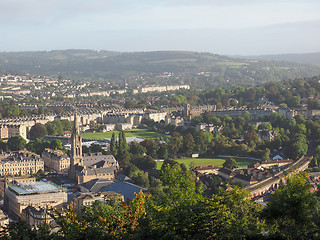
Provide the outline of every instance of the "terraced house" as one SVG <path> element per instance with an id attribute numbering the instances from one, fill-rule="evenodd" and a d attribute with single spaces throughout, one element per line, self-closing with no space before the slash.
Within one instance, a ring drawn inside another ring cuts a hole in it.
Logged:
<path id="1" fill-rule="evenodd" d="M 38 172 L 40 169 L 44 170 L 44 161 L 37 155 L 31 152 L 27 151 L 17 151 L 19 152 L 14 152 L 4 153 L 0 154 L 0 176 L 11 175 L 26 175 Z"/>

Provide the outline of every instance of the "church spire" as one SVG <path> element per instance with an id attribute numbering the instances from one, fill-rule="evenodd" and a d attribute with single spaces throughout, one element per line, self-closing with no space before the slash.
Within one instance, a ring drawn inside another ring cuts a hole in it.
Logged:
<path id="1" fill-rule="evenodd" d="M 75 177 L 75 171 L 76 165 L 81 166 L 83 166 L 82 149 L 82 140 L 81 136 L 79 123 L 77 114 L 77 110 L 75 108 L 74 117 L 74 126 L 71 137 L 71 152 L 70 171 L 70 177 L 73 178 Z"/>

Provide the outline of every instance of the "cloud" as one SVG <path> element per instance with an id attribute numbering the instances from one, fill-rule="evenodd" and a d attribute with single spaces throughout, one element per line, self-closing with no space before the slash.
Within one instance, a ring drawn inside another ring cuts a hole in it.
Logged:
<path id="1" fill-rule="evenodd" d="M 0 0 L 0 25 L 2 32 L 6 34 L 0 38 L 0 51 L 5 51 L 17 49 L 24 50 L 67 48 L 85 48 L 119 50 L 138 50 L 177 49 L 209 51 L 217 51 L 237 54 L 236 49 L 250 51 L 250 47 L 256 51 L 263 48 L 262 42 L 280 52 L 282 48 L 272 43 L 279 42 L 291 41 L 281 32 L 286 32 L 294 38 L 291 49 L 297 48 L 304 49 L 311 46 L 318 51 L 318 29 L 311 27 L 315 37 L 309 34 L 308 23 L 303 24 L 305 30 L 299 26 L 298 30 L 288 30 L 300 22 L 310 22 L 320 19 L 318 12 L 320 8 L 320 1 L 316 0 L 169 0 L 46 0 Z M 307 42 L 308 46 L 297 46 L 295 39 L 301 39 L 305 31 L 310 38 Z M 284 24 L 281 31 L 257 31 L 267 26 L 280 25 Z M 299 36 L 294 37 L 293 32 Z"/>

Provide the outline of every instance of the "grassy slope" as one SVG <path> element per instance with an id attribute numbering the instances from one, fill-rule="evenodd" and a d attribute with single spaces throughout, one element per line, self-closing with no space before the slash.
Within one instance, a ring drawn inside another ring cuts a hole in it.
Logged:
<path id="1" fill-rule="evenodd" d="M 160 137 L 164 137 L 165 138 L 169 136 L 150 131 L 147 129 L 132 129 L 130 130 L 126 130 L 125 132 L 125 136 L 128 137 L 133 137 L 148 138 L 155 139 Z M 109 132 L 104 132 L 106 133 L 101 132 L 89 133 L 85 133 L 81 134 L 82 136 L 82 138 L 89 139 L 100 139 L 111 138 L 114 132 L 117 138 L 119 134 L 119 131 L 111 131 Z"/>
<path id="2" fill-rule="evenodd" d="M 176 161 L 179 163 L 183 163 L 188 167 L 192 162 L 194 166 L 202 166 L 215 165 L 219 167 L 223 167 L 222 166 L 225 161 L 225 159 L 219 158 L 220 159 L 212 158 L 214 159 L 208 158 L 188 158 L 184 159 L 177 159 Z M 246 168 L 250 163 L 255 162 L 255 160 L 247 159 L 243 159 L 235 158 L 240 168 Z M 161 167 L 163 163 L 158 161 L 157 164 L 157 169 L 161 169 Z"/>

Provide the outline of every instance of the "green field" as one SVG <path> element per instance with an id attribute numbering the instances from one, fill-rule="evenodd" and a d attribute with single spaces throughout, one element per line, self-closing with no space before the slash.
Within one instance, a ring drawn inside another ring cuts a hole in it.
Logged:
<path id="1" fill-rule="evenodd" d="M 202 166 L 204 167 L 210 165 L 214 165 L 220 167 L 222 167 L 223 163 L 224 163 L 226 158 L 186 158 L 184 159 L 178 159 L 174 160 L 181 164 L 182 163 L 184 163 L 188 168 L 192 162 L 195 167 L 198 166 Z M 250 163 L 255 162 L 255 160 L 249 159 L 243 158 L 245 159 L 236 158 L 235 156 L 235 158 L 238 163 L 239 168 L 246 168 Z M 161 167 L 163 164 L 163 162 L 157 161 L 157 165 L 156 167 L 157 169 L 161 169 Z"/>
<path id="2" fill-rule="evenodd" d="M 242 158 L 232 157 L 237 161 L 239 168 L 245 168 L 250 164 L 257 161 L 257 160 L 250 159 L 246 158 Z M 222 157 L 220 158 L 223 159 L 227 159 L 227 156 L 226 158 Z"/>
<path id="3" fill-rule="evenodd" d="M 159 133 L 153 132 L 147 129 L 132 129 L 128 130 L 125 130 L 125 136 L 128 137 L 135 137 L 156 139 L 160 137 L 167 138 L 168 136 Z M 81 134 L 82 138 L 87 139 L 97 139 L 101 140 L 107 138 L 111 138 L 114 132 L 117 138 L 120 132 L 121 131 L 111 131 L 109 132 L 101 132 L 87 133 L 83 133 Z"/>

